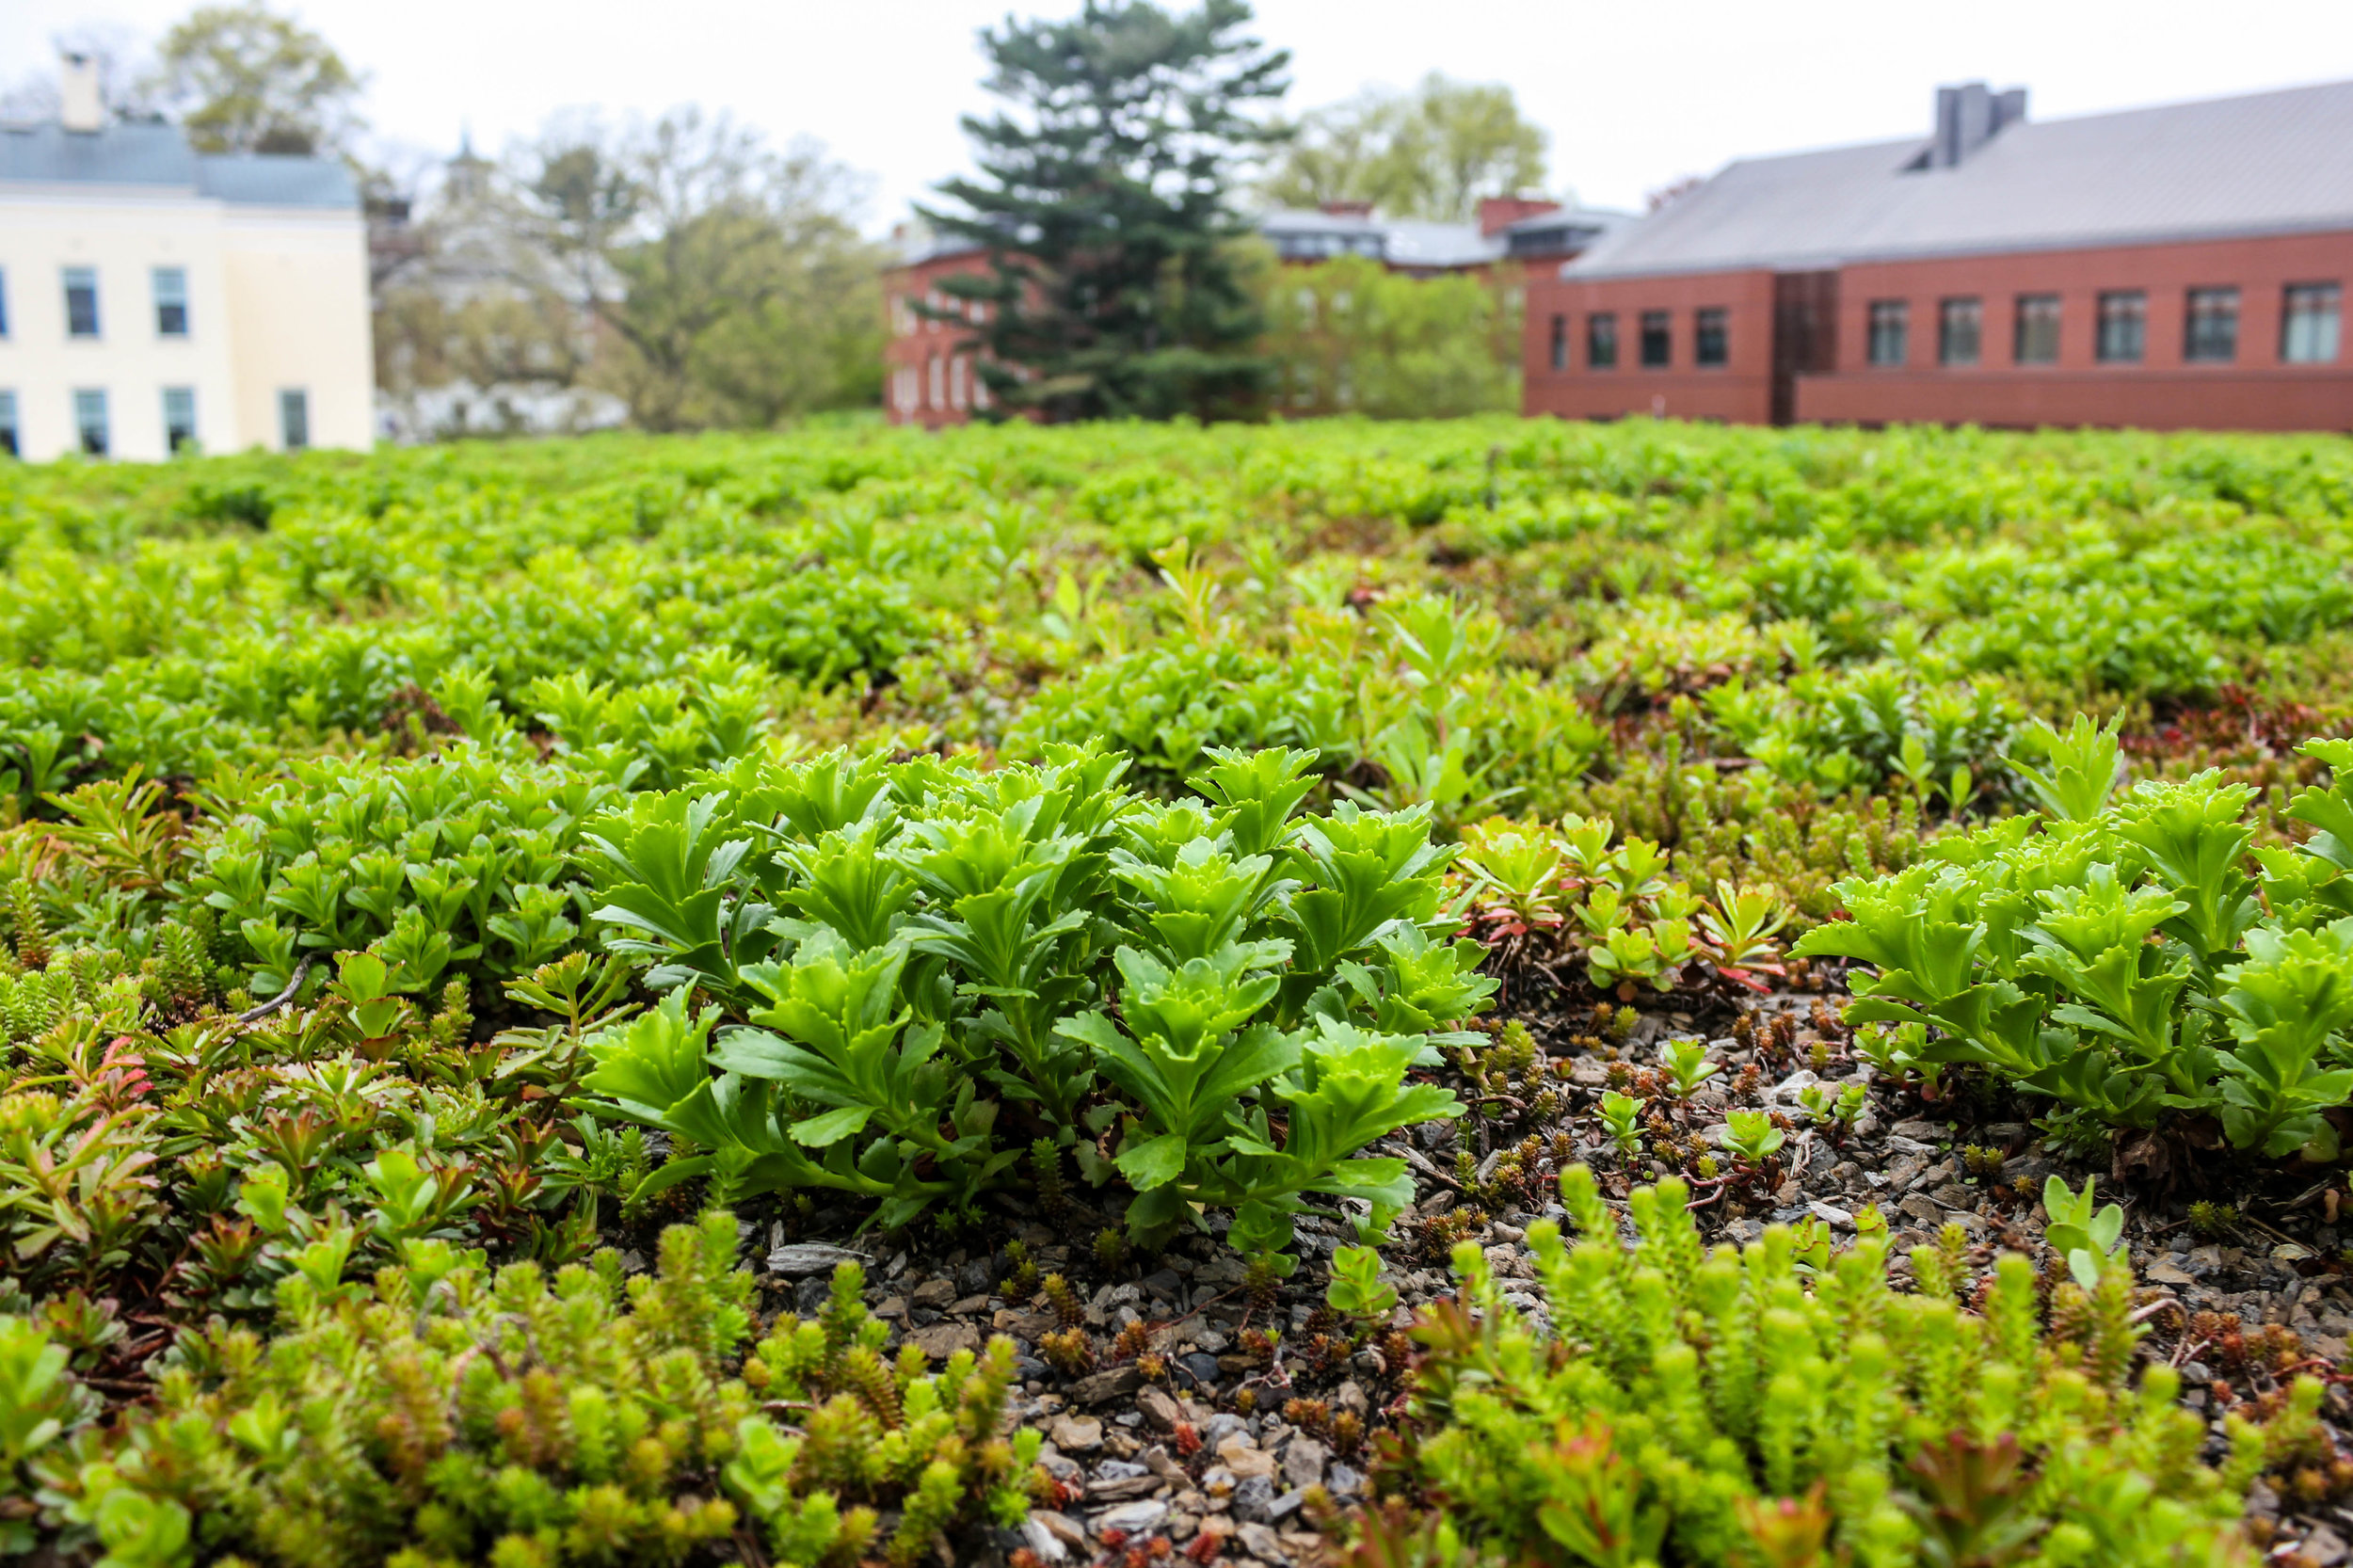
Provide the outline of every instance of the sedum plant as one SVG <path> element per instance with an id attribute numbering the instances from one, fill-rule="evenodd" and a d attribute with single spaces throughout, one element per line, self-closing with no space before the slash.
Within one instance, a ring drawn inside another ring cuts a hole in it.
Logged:
<path id="1" fill-rule="evenodd" d="M 944 1532 L 1023 1517 L 1040 1439 L 1000 1435 L 1014 1363 L 1010 1340 L 957 1353 L 935 1371 L 913 1346 L 884 1358 L 886 1326 L 865 1316 L 858 1270 L 845 1264 L 816 1320 L 782 1320 L 753 1346 L 752 1275 L 735 1271 L 736 1221 L 720 1211 L 663 1233 L 659 1272 L 624 1281 L 614 1253 L 548 1274 L 529 1263 L 490 1271 L 480 1254 L 422 1240 L 366 1284 L 344 1279 L 340 1254 L 321 1247 L 279 1288 L 276 1337 L 220 1321 L 184 1332 L 158 1371 L 154 1405 L 110 1431 L 88 1425 L 59 1350 L 21 1318 L 0 1318 L 0 1441 L 8 1444 L 10 1519 L 37 1519 L 60 1544 L 102 1548 L 108 1562 L 152 1568 L 214 1560 L 288 1565 L 542 1565 L 764 1560 L 813 1568 L 878 1558 L 903 1568 L 929 1555 Z"/>
<path id="2" fill-rule="evenodd" d="M 2055 760 L 2041 784 L 2056 815 L 2011 819 L 1934 842 L 1929 859 L 1889 877 L 1840 884 L 1849 918 L 1809 932 L 1795 952 L 1860 959 L 1877 972 L 1851 975 L 1849 1020 L 1918 1029 L 1918 1060 L 1980 1064 L 2025 1088 L 2126 1126 L 2146 1127 L 2175 1111 L 2212 1114 L 2235 1147 L 2331 1158 L 2338 1139 L 2325 1114 L 2353 1094 L 2353 742 L 2314 740 L 2301 749 L 2331 768 L 2331 782 L 2298 792 L 2285 814 L 2319 829 L 2303 846 L 2255 848 L 2254 789 L 2208 772 L 2179 781 L 2144 781 L 2105 806 L 2116 755 L 2113 735 L 2083 724 L 2048 744 Z"/>
<path id="3" fill-rule="evenodd" d="M 1450 1092 L 1408 1081 L 1490 997 L 1476 944 L 1449 941 L 1442 848 L 1432 843 L 1427 809 L 1293 817 L 1313 784 L 1308 752 L 1218 753 L 1189 801 L 1160 802 L 1120 788 L 1121 761 L 1096 749 L 1057 747 L 1048 762 L 983 774 L 928 760 L 888 765 L 838 753 L 792 764 L 746 763 L 698 794 L 647 795 L 588 829 L 606 864 L 600 920 L 666 1000 L 590 1040 L 589 1108 L 687 1138 L 702 1152 L 671 1162 L 668 1179 L 709 1176 L 722 1194 L 825 1188 L 873 1202 L 875 1224 L 901 1225 L 937 1205 L 958 1212 L 1015 1177 L 1018 1142 L 999 1139 L 1011 1112 L 1049 1129 L 1048 1153 L 1067 1147 L 1091 1181 L 1129 1187 L 1128 1234 L 1154 1246 L 1209 1208 L 1231 1210 L 1234 1245 L 1274 1256 L 1289 1244 L 1292 1214 L 1315 1200 L 1354 1201 L 1371 1235 L 1413 1195 L 1403 1160 L 1358 1152 L 1402 1126 L 1461 1114 Z"/>
<path id="4" fill-rule="evenodd" d="M 1998 1259 L 1977 1311 L 1962 1306 L 1957 1280 L 1932 1246 L 1915 1249 L 1916 1294 L 1890 1286 L 1882 1227 L 1838 1254 L 1775 1225 L 1743 1250 L 1704 1249 L 1678 1180 L 1632 1193 L 1638 1238 L 1628 1246 L 1587 1168 L 1563 1175 L 1563 1199 L 1581 1239 L 1571 1248 L 1548 1221 L 1528 1232 L 1550 1321 L 1512 1309 L 1475 1245 L 1455 1249 L 1462 1291 L 1424 1314 L 1406 1437 L 1388 1448 L 1389 1478 L 1407 1506 L 1368 1518 L 1354 1561 L 1510 1562 L 1637 1568 L 1644 1564 L 2172 1564 L 2247 1561 L 2235 1521 L 2257 1473 L 2312 1433 L 2321 1385 L 2307 1376 L 2268 1428 L 2232 1416 L 2227 1458 L 2205 1462 L 2203 1421 L 2175 1403 L 2179 1374 L 2153 1364 L 2132 1384 L 2128 1270 L 2106 1268 L 2097 1298 L 2078 1292 L 2044 1329 L 2031 1264 L 2016 1255 Z"/>

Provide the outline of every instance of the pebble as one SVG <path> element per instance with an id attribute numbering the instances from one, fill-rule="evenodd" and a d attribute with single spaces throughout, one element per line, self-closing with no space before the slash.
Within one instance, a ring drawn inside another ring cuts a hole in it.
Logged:
<path id="1" fill-rule="evenodd" d="M 1275 1499 L 1274 1486 L 1269 1474 L 1255 1474 L 1239 1480 L 1231 1496 L 1231 1511 L 1237 1520 L 1265 1524 L 1270 1521 L 1270 1512 Z"/>
<path id="2" fill-rule="evenodd" d="M 793 1243 L 774 1248 L 767 1256 L 768 1271 L 792 1279 L 822 1273 L 828 1275 L 841 1262 L 870 1263 L 871 1256 L 837 1246 L 820 1243 Z"/>
<path id="3" fill-rule="evenodd" d="M 942 1322 L 916 1330 L 908 1336 L 931 1360 L 942 1362 L 959 1351 L 977 1352 L 982 1349 L 983 1340 L 979 1329 L 968 1322 Z"/>
<path id="4" fill-rule="evenodd" d="M 1218 1445 L 1215 1450 L 1221 1462 L 1239 1477 L 1244 1480 L 1272 1477 L 1276 1469 L 1273 1454 L 1258 1448 L 1245 1433 L 1236 1433 Z"/>
<path id="5" fill-rule="evenodd" d="M 1144 1419 L 1157 1432 L 1172 1433 L 1181 1418 L 1181 1414 L 1174 1399 L 1159 1388 L 1147 1386 L 1141 1391 L 1138 1400 L 1139 1408 Z"/>
<path id="6" fill-rule="evenodd" d="M 1095 1418 L 1064 1415 L 1056 1417 L 1048 1429 L 1048 1437 L 1057 1448 L 1066 1453 L 1084 1452 L 1100 1448 L 1102 1440 L 1102 1423 Z"/>
<path id="7" fill-rule="evenodd" d="M 1205 1385 L 1215 1384 L 1220 1374 L 1218 1361 L 1214 1355 L 1203 1351 L 1187 1354 L 1178 1358 L 1178 1364 L 1200 1384 Z"/>
<path id="8" fill-rule="evenodd" d="M 1321 1444 L 1304 1435 L 1292 1438 L 1284 1456 L 1283 1470 L 1286 1479 L 1295 1490 L 1323 1484 L 1326 1451 Z"/>
<path id="9" fill-rule="evenodd" d="M 1133 1392 L 1143 1384 L 1139 1369 L 1131 1365 L 1092 1374 L 1071 1384 L 1070 1399 L 1077 1403 L 1089 1405 L 1104 1403 L 1112 1399 Z"/>
<path id="10" fill-rule="evenodd" d="M 1241 1524 L 1236 1533 L 1246 1550 L 1254 1557 L 1270 1563 L 1288 1563 L 1290 1560 L 1273 1528 L 1263 1522 L 1247 1521 Z"/>
<path id="11" fill-rule="evenodd" d="M 1169 1504 L 1154 1498 L 1124 1504 L 1091 1516 L 1091 1527 L 1098 1538 L 1107 1531 L 1115 1529 L 1132 1535 L 1151 1530 L 1168 1515 Z"/>

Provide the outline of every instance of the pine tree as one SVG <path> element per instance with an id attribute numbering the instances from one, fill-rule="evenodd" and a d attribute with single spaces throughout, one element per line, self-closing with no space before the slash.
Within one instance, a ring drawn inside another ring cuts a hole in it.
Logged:
<path id="1" fill-rule="evenodd" d="M 1252 349 L 1263 328 L 1233 243 L 1249 232 L 1227 205 L 1235 168 L 1278 134 L 1249 111 L 1286 91 L 1289 55 L 1239 33 L 1253 16 L 1246 0 L 1205 0 L 1198 10 L 1174 15 L 1147 0 L 1089 0 L 1070 21 L 1013 21 L 981 34 L 995 69 L 987 85 L 1009 107 L 965 122 L 982 174 L 940 185 L 962 212 L 924 214 L 938 230 L 985 246 L 991 271 L 944 281 L 943 292 L 987 305 L 978 326 L 953 307 L 925 313 L 964 323 L 996 409 L 1033 410 L 1046 419 L 1232 417 L 1253 412 L 1271 365 Z"/>

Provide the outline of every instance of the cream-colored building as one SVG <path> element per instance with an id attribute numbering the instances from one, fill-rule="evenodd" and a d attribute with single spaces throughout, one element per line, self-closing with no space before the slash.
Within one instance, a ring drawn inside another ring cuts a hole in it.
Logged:
<path id="1" fill-rule="evenodd" d="M 69 65 L 62 115 L 56 123 L 0 128 L 0 448 L 40 461 L 75 451 L 117 458 L 159 459 L 189 442 L 208 451 L 369 446 L 373 436 L 373 357 L 365 226 L 356 185 L 342 163 L 324 157 L 197 154 L 175 125 L 105 120 L 94 83 Z"/>

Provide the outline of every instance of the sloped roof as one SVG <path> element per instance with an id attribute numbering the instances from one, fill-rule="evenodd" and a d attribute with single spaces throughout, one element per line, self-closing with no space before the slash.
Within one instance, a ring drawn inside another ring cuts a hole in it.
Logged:
<path id="1" fill-rule="evenodd" d="M 1929 143 L 1921 137 L 1737 162 L 1660 211 L 1604 237 L 1591 251 L 1562 266 L 1562 277 L 1580 279 L 1758 268 L 1797 269 L 1921 256 L 2071 248 L 2353 228 L 2353 81 L 2008 127 L 1950 168 L 1913 168 Z"/>
<path id="2" fill-rule="evenodd" d="M 193 151 L 177 126 L 156 121 L 117 121 L 95 133 L 68 132 L 55 123 L 0 128 L 0 184 L 141 186 L 172 188 L 237 204 L 356 209 L 360 205 L 356 183 L 343 163 L 331 158 L 280 154 L 201 154 Z"/>

